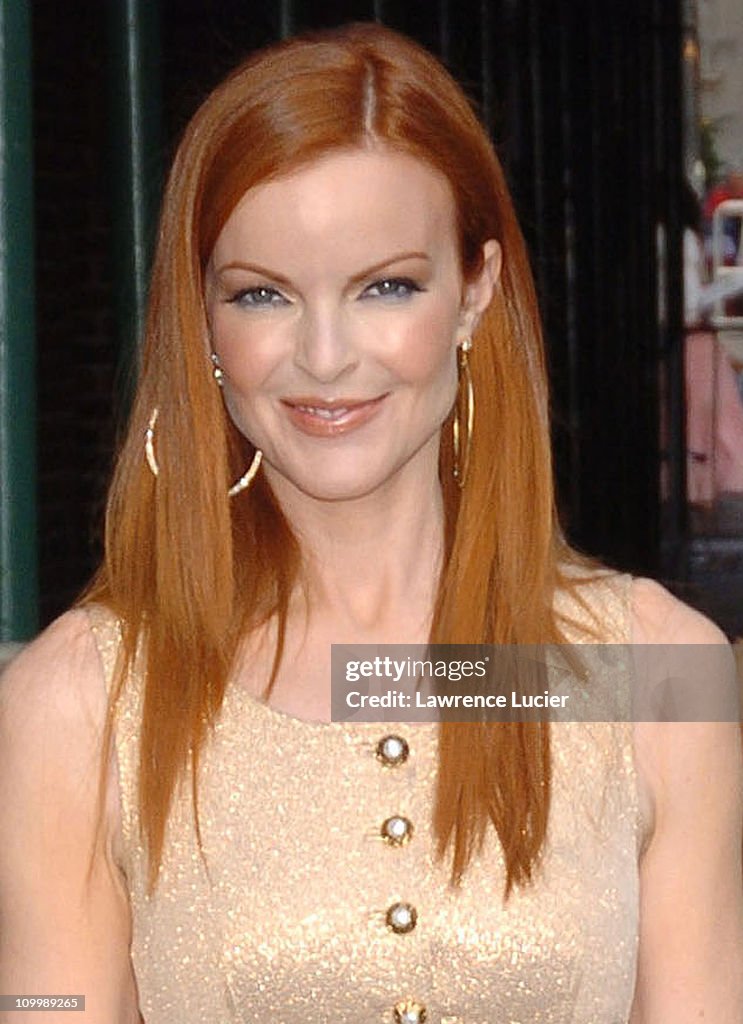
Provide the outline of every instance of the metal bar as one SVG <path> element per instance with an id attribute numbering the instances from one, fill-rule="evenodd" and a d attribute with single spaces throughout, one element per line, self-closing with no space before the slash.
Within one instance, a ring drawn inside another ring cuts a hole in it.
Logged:
<path id="1" fill-rule="evenodd" d="M 35 392 L 35 337 L 34 306 L 31 57 L 30 4 L 24 0 L 0 0 L 0 599 L 0 641 L 27 640 L 38 628 L 38 572 L 37 561 Z"/>
<path id="2" fill-rule="evenodd" d="M 280 7 L 280 37 L 283 39 L 289 38 L 294 32 L 294 20 L 291 0 L 281 0 Z"/>
<path id="3" fill-rule="evenodd" d="M 107 5 L 110 64 L 110 90 L 114 269 L 117 301 L 117 329 L 119 345 L 118 384 L 120 412 L 126 414 L 138 365 L 138 342 L 144 322 L 151 252 L 161 183 L 160 56 L 159 5 L 156 0 L 122 0 Z"/>

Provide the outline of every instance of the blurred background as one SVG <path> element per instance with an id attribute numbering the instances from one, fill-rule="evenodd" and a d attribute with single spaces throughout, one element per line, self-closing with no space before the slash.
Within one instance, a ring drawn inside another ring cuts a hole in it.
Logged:
<path id="1" fill-rule="evenodd" d="M 163 175 L 186 122 L 204 96 L 249 50 L 302 29 L 356 20 L 377 20 L 410 34 L 442 57 L 476 103 L 506 167 L 533 263 L 542 305 L 552 383 L 556 469 L 563 523 L 573 544 L 621 569 L 658 577 L 680 596 L 710 614 L 731 637 L 743 635 L 743 285 L 743 4 L 738 0 L 393 0 L 67 0 L 0 0 L 0 218 L 0 642 L 23 641 L 74 600 L 100 558 L 104 496 L 136 369 L 138 333 L 146 298 L 147 272 Z"/>

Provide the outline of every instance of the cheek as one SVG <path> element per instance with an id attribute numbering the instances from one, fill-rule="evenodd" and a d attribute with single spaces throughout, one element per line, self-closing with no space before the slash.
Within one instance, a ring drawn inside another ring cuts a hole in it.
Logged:
<path id="1" fill-rule="evenodd" d="M 402 332 L 396 358 L 396 370 L 402 378 L 411 382 L 424 382 L 441 376 L 447 377 L 454 372 L 455 362 L 454 356 L 456 321 L 447 310 L 432 309 L 412 323 Z"/>
<path id="2" fill-rule="evenodd" d="M 282 345 L 276 331 L 266 326 L 235 324 L 225 318 L 220 322 L 213 323 L 212 342 L 215 349 L 219 354 L 220 362 L 225 375 L 225 392 L 228 393 L 230 389 L 247 390 L 258 386 L 269 376 L 281 359 Z"/>

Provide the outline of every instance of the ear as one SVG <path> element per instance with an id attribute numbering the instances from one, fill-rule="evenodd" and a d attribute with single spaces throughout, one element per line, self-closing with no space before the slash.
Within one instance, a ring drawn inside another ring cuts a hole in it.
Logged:
<path id="1" fill-rule="evenodd" d="M 488 306 L 491 300 L 500 276 L 502 264 L 502 250 L 500 244 L 493 238 L 483 244 L 482 251 L 483 258 L 481 269 L 475 277 L 464 283 L 463 295 L 457 339 L 458 344 L 472 335 L 482 314 Z"/>

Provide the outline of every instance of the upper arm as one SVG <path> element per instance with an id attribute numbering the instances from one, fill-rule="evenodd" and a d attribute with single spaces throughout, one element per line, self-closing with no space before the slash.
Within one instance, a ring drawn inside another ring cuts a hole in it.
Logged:
<path id="1" fill-rule="evenodd" d="M 57 621 L 7 668 L 0 682 L 0 958 L 0 992 L 19 994 L 85 994 L 88 1019 L 116 1024 L 134 1024 L 139 1019 L 135 985 L 129 953 L 131 923 L 127 891 L 115 857 L 114 775 L 109 766 L 106 811 L 88 875 L 95 833 L 102 736 L 106 698 L 97 651 L 84 612 L 70 612 Z M 38 1014 L 12 1012 L 12 1024 L 35 1020 Z M 44 1013 L 45 1022 L 68 1021 L 69 1014 Z"/>
<path id="2" fill-rule="evenodd" d="M 683 722 L 636 723 L 635 748 L 640 784 L 652 809 L 652 833 L 640 863 L 640 939 L 637 986 L 632 1021 L 638 1024 L 708 1020 L 720 1024 L 739 1024 L 743 1018 L 743 870 L 740 863 L 743 840 L 743 768 L 739 727 L 735 722 Z M 717 627 L 654 584 L 641 580 L 634 593 L 634 639 L 645 643 L 718 645 L 723 654 L 718 664 L 733 666 L 724 655 L 724 637 Z"/>

